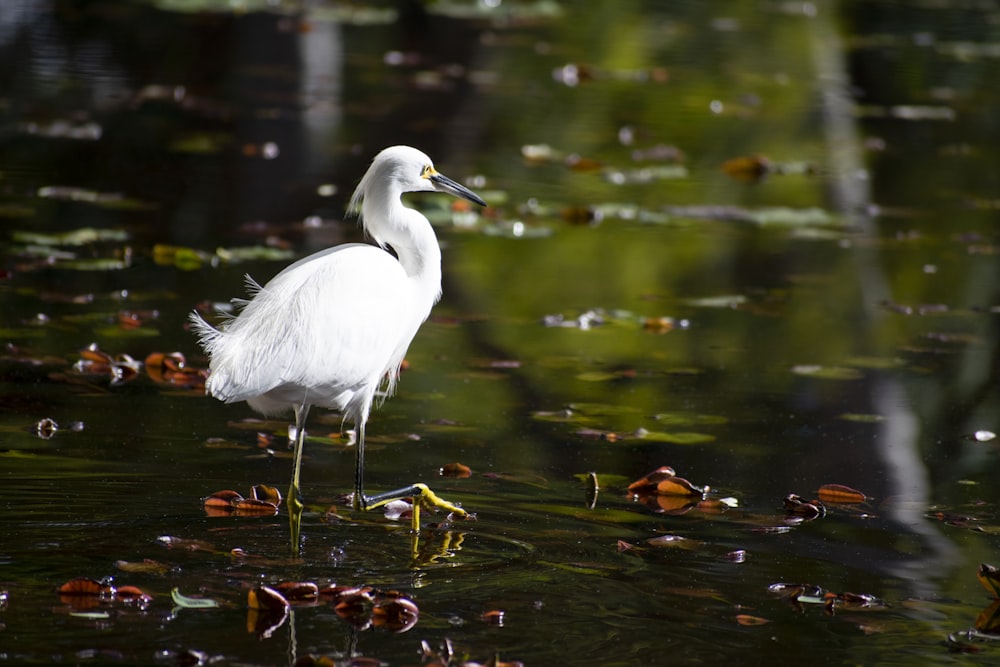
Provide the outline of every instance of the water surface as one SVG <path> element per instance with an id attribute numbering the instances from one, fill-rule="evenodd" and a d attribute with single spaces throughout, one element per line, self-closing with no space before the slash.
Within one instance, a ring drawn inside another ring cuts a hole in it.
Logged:
<path id="1" fill-rule="evenodd" d="M 977 660 L 996 651 L 988 634 L 990 596 L 976 581 L 977 567 L 996 555 L 997 391 L 997 10 L 987 4 L 949 9 L 934 3 L 499 3 L 366 7 L 163 2 L 12 2 L 0 18 L 0 216 L 3 220 L 2 293 L 0 575 L 0 657 L 12 663 L 178 663 L 198 653 L 223 664 L 289 664 L 307 655 L 419 665 L 422 641 L 437 652 L 447 640 L 468 660 L 593 665 L 807 660 L 833 664 L 935 664 Z M 444 297 L 413 343 L 397 395 L 371 417 L 367 484 L 378 491 L 420 480 L 477 514 L 478 521 L 433 525 L 414 544 L 406 523 L 352 512 L 340 503 L 352 482 L 353 453 L 336 415 L 313 415 L 302 482 L 308 507 L 301 555 L 290 557 L 286 517 L 207 517 L 200 499 L 217 490 L 287 485 L 291 467 L 281 420 L 257 423 L 246 405 L 224 406 L 189 387 L 158 382 L 143 368 L 128 382 L 73 370 L 87 345 L 143 362 L 150 353 L 179 350 L 196 369 L 206 364 L 185 324 L 188 311 L 240 296 L 245 272 L 264 282 L 297 257 L 362 235 L 343 207 L 372 155 L 396 142 L 418 146 L 492 204 L 481 216 L 450 208 L 445 198 L 407 197 L 435 222 L 444 252 Z M 420 607 L 419 622 L 405 633 L 351 626 L 327 603 L 300 607 L 266 639 L 247 626 L 246 588 L 290 579 L 400 590 Z M 706 505 L 666 498 L 639 502 L 625 491 L 628 483 L 665 464 L 708 492 Z M 56 588 L 79 576 L 137 585 L 154 598 L 148 606 L 60 600 Z M 822 484 L 845 484 L 868 496 L 809 521 L 785 511 L 790 493 L 812 501 Z M 220 601 L 218 610 L 177 609 L 169 596 L 172 589 Z M 472 467 L 468 479 L 440 477 L 439 469 L 455 460 Z M 145 558 L 165 565 L 161 571 L 127 571 Z M 37 433 L 44 418 L 60 425 L 51 439 Z M 775 584 L 805 584 L 798 597 Z"/>

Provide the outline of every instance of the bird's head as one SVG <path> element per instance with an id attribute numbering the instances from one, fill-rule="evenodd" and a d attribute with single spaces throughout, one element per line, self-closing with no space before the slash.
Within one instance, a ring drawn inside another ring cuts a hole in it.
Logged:
<path id="1" fill-rule="evenodd" d="M 467 188 L 438 172 L 428 156 L 415 148 L 400 145 L 387 148 L 377 154 L 368 170 L 361 180 L 351 199 L 348 211 L 360 214 L 362 201 L 379 206 L 391 206 L 403 192 L 434 191 L 448 193 L 486 207 L 486 202 Z"/>

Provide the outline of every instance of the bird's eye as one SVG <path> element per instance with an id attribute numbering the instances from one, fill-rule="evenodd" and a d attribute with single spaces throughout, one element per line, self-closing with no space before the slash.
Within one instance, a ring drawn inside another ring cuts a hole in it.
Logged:
<path id="1" fill-rule="evenodd" d="M 436 173 L 432 165 L 427 165 L 422 168 L 421 174 L 421 178 L 429 179 Z"/>

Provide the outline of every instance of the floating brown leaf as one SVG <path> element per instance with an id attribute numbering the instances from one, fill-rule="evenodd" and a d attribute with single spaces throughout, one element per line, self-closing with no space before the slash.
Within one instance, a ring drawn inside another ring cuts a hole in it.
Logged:
<path id="1" fill-rule="evenodd" d="M 564 163 L 571 170 L 580 172 L 597 171 L 603 167 L 603 163 L 598 160 L 581 156 L 577 154 L 571 154 L 565 158 Z"/>
<path id="2" fill-rule="evenodd" d="M 229 510 L 233 509 L 235 503 L 243 500 L 242 495 L 235 491 L 231 490 L 222 490 L 213 493 L 204 499 L 203 504 L 205 508 L 216 508 Z"/>
<path id="3" fill-rule="evenodd" d="M 251 498 L 255 500 L 272 504 L 276 507 L 281 505 L 282 500 L 282 496 L 280 492 L 277 488 L 261 484 L 251 487 Z"/>
<path id="4" fill-rule="evenodd" d="M 190 551 L 213 551 L 214 547 L 207 542 L 195 539 L 181 538 L 173 536 L 165 535 L 157 538 L 157 542 L 166 547 L 172 549 L 180 549 Z"/>
<path id="5" fill-rule="evenodd" d="M 152 601 L 152 597 L 147 594 L 137 587 L 130 585 L 125 585 L 117 588 L 114 596 L 116 600 L 139 605 L 144 606 Z"/>
<path id="6" fill-rule="evenodd" d="M 357 628 L 362 628 L 367 627 L 370 623 L 369 611 L 373 602 L 373 595 L 368 590 L 359 589 L 358 592 L 343 595 L 336 604 L 334 608 L 335 612 L 338 616 Z"/>
<path id="7" fill-rule="evenodd" d="M 406 632 L 416 624 L 419 616 L 419 610 L 416 604 L 404 597 L 400 597 L 377 602 L 372 609 L 373 625 L 397 633 Z"/>
<path id="8" fill-rule="evenodd" d="M 709 487 L 697 487 L 686 479 L 678 477 L 672 477 L 660 481 L 656 486 L 656 491 L 658 495 L 673 496 L 702 496 L 710 491 Z"/>
<path id="9" fill-rule="evenodd" d="M 753 155 L 734 158 L 726 161 L 721 165 L 721 170 L 728 175 L 739 181 L 750 183 L 758 181 L 762 179 L 772 171 L 772 165 L 769 159 L 761 155 Z"/>
<path id="10" fill-rule="evenodd" d="M 143 573 L 161 575 L 168 573 L 172 568 L 168 565 L 164 563 L 150 559 L 145 559 L 142 561 L 136 562 L 132 562 L 121 560 L 115 562 L 115 567 L 125 572 L 134 573 Z"/>
<path id="11" fill-rule="evenodd" d="M 278 507 L 274 504 L 266 501 L 258 500 L 251 498 L 245 498 L 234 503 L 234 514 L 241 516 L 250 516 L 273 515 L 278 513 Z"/>
<path id="12" fill-rule="evenodd" d="M 279 611 L 288 609 L 289 603 L 283 595 L 274 589 L 263 585 L 252 588 L 248 593 L 248 608 L 265 611 Z"/>
<path id="13" fill-rule="evenodd" d="M 440 471 L 441 476 L 446 477 L 460 479 L 466 479 L 471 477 L 472 471 L 470 467 L 458 462 L 454 462 L 443 466 Z"/>
<path id="14" fill-rule="evenodd" d="M 624 540 L 619 539 L 616 544 L 617 550 L 621 553 L 637 549 L 636 545 L 635 545 Z"/>
<path id="15" fill-rule="evenodd" d="M 628 486 L 627 491 L 632 494 L 636 494 L 645 491 L 652 491 L 662 481 L 671 478 L 675 476 L 675 472 L 670 466 L 662 466 L 633 482 Z"/>
<path id="16" fill-rule="evenodd" d="M 654 547 L 678 548 L 687 550 L 696 549 L 701 545 L 701 542 L 677 535 L 668 534 L 663 535 L 647 540 L 647 544 Z"/>
<path id="17" fill-rule="evenodd" d="M 821 517 L 825 515 L 825 509 L 819 501 L 807 502 L 799 496 L 794 494 L 789 494 L 783 501 L 786 513 L 806 520 L 810 520 Z"/>
<path id="18" fill-rule="evenodd" d="M 166 353 L 158 352 L 148 354 L 144 361 L 144 365 L 148 376 L 157 383 L 166 382 L 166 374 L 172 371 L 176 371 L 182 369 L 185 364 L 185 357 L 179 352 Z"/>
<path id="19" fill-rule="evenodd" d="M 505 611 L 496 609 L 482 613 L 481 618 L 486 623 L 502 627 L 504 625 L 505 615 Z"/>
<path id="20" fill-rule="evenodd" d="M 318 588 L 318 593 L 321 597 L 330 599 L 332 602 L 336 603 L 347 597 L 360 594 L 371 595 L 371 589 L 367 587 L 362 587 L 346 585 L 339 585 L 331 583 Z"/>
<path id="21" fill-rule="evenodd" d="M 114 595 L 115 588 L 108 583 L 85 577 L 77 577 L 65 583 L 59 587 L 58 592 L 59 596 L 83 596 L 110 597 Z"/>
<path id="22" fill-rule="evenodd" d="M 89 362 L 93 363 L 110 365 L 113 360 L 110 355 L 100 350 L 96 343 L 93 343 L 79 352 L 81 361 Z"/>
<path id="23" fill-rule="evenodd" d="M 825 503 L 857 504 L 865 502 L 867 498 L 864 493 L 850 487 L 838 484 L 824 484 L 819 488 L 818 493 L 819 499 Z"/>
<path id="24" fill-rule="evenodd" d="M 666 333 L 674 329 L 675 325 L 675 319 L 668 317 L 652 317 L 642 319 L 642 325 L 645 330 L 653 333 L 662 334 Z"/>
<path id="25" fill-rule="evenodd" d="M 789 583 L 780 582 L 772 584 L 768 587 L 768 592 L 787 599 L 794 599 L 805 596 L 819 598 L 824 595 L 824 590 L 819 586 L 813 584 Z"/>
<path id="26" fill-rule="evenodd" d="M 80 359 L 73 365 L 73 371 L 78 374 L 89 376 L 107 376 L 110 385 L 114 386 L 136 378 L 142 364 L 126 354 L 120 354 L 113 358 L 108 354 L 100 350 L 96 343 L 92 343 L 91 345 L 80 351 Z"/>
<path id="27" fill-rule="evenodd" d="M 764 625 L 770 623 L 769 619 L 764 618 L 747 614 L 737 614 L 736 620 L 739 625 L 748 627 Z"/>
<path id="28" fill-rule="evenodd" d="M 885 608 L 885 603 L 873 595 L 867 594 L 857 594 L 848 592 L 838 593 L 827 592 L 824 596 L 824 606 L 827 613 L 833 614 L 837 609 L 844 608 L 852 610 L 856 610 L 865 609 L 865 610 Z"/>
<path id="29" fill-rule="evenodd" d="M 295 601 L 309 601 L 316 600 L 319 595 L 319 588 L 314 582 L 298 582 L 286 581 L 278 584 L 275 588 L 284 598 L 290 602 Z"/>
<path id="30" fill-rule="evenodd" d="M 590 225 L 600 222 L 602 216 L 597 209 L 587 206 L 570 206 L 561 210 L 561 216 L 565 222 L 574 225 Z"/>

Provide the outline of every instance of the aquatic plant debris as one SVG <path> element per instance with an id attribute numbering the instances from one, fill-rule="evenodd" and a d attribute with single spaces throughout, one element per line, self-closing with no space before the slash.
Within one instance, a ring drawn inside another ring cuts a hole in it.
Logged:
<path id="1" fill-rule="evenodd" d="M 171 598 L 173 602 L 178 608 L 187 609 L 212 609 L 220 606 L 218 601 L 208 598 L 195 598 L 187 596 L 181 594 L 178 588 L 174 587 L 171 591 Z"/>

